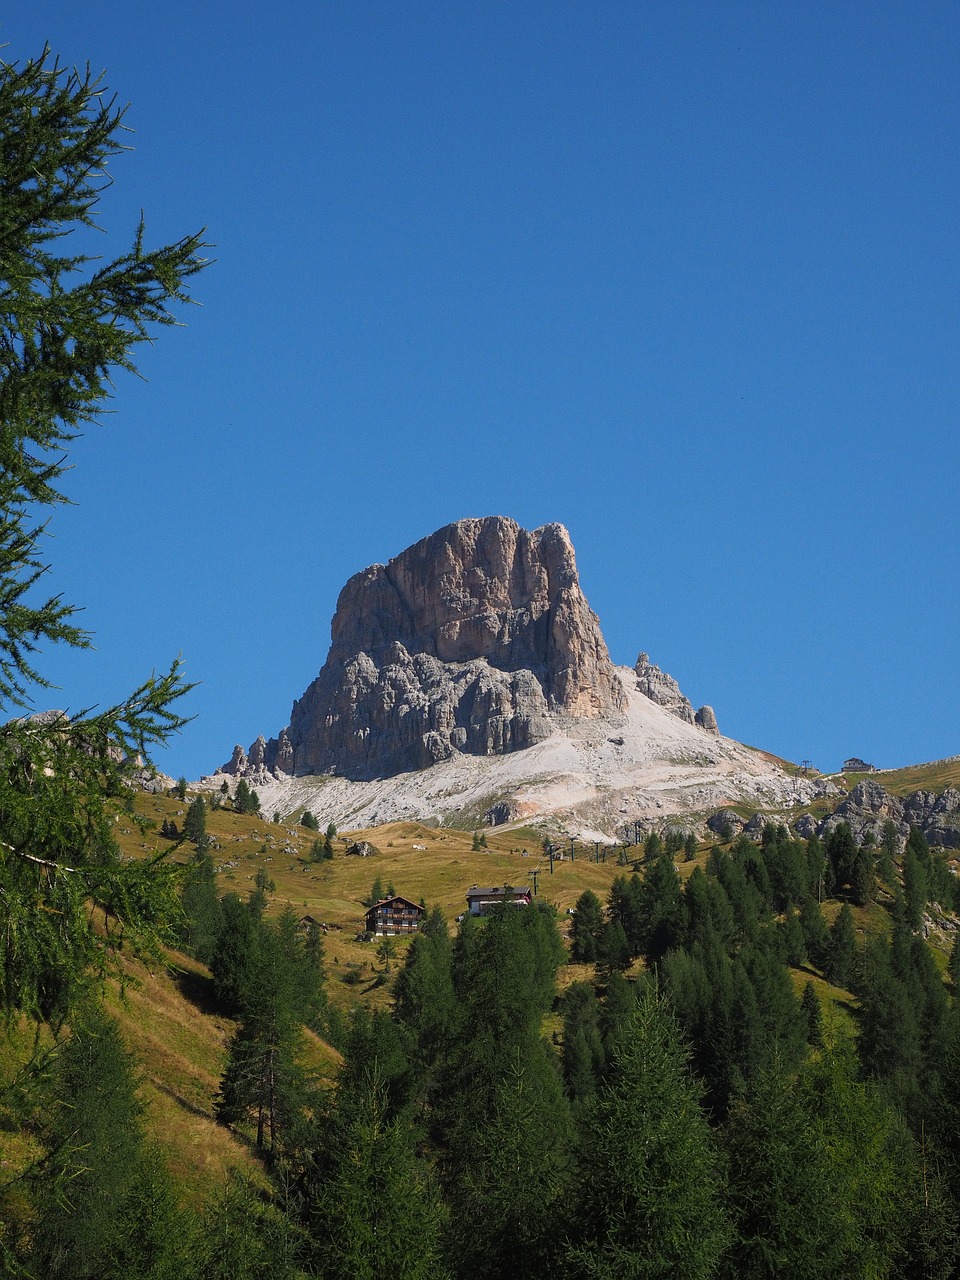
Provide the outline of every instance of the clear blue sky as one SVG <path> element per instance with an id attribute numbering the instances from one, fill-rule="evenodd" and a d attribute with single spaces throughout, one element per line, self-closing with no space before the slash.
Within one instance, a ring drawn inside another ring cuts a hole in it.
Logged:
<path id="1" fill-rule="evenodd" d="M 711 702 L 727 735 L 832 770 L 850 753 L 888 767 L 960 753 L 959 437 L 960 11 L 955 3 L 665 3 L 541 0 L 507 3 L 211 0 L 135 6 L 115 0 L 8 5 L 0 23 L 7 61 L 37 54 L 46 40 L 67 61 L 105 69 L 135 131 L 103 207 L 104 253 L 124 249 L 141 207 L 156 243 L 206 225 L 217 262 L 196 283 L 197 307 L 142 356 L 143 381 L 119 379 L 113 414 L 77 444 L 69 489 L 77 505 L 53 518 L 54 585 L 85 606 L 97 653 L 48 653 L 42 668 L 63 690 L 41 701 L 73 708 L 112 701 L 181 651 L 194 680 L 193 722 L 158 763 L 193 778 L 227 760 L 233 744 L 276 732 L 324 660 L 337 593 L 349 575 L 461 516 L 508 514 L 528 528 L 559 519 L 571 530 L 585 591 L 616 661 L 632 664 L 641 648 L 676 677 L 695 705 Z"/>

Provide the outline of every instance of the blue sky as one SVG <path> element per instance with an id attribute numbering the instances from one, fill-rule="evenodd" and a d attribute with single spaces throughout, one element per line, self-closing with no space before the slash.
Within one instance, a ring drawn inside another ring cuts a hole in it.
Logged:
<path id="1" fill-rule="evenodd" d="M 206 226 L 216 263 L 196 282 L 197 306 L 141 356 L 143 379 L 119 378 L 111 414 L 77 444 L 68 490 L 77 504 L 52 519 L 53 585 L 84 606 L 96 653 L 47 653 L 41 667 L 62 689 L 40 701 L 76 708 L 113 701 L 180 652 L 198 686 L 189 702 L 196 719 L 158 760 L 168 772 L 196 777 L 228 759 L 233 743 L 275 733 L 324 660 L 337 593 L 349 576 L 460 516 L 507 514 L 529 528 L 558 519 L 571 530 L 585 591 L 617 662 L 632 663 L 641 649 L 676 677 L 695 705 L 711 702 L 727 735 L 832 770 L 850 753 L 889 767 L 960 753 L 958 444 L 960 12 L 954 3 L 627 3 L 300 2 L 131 5 L 114 0 L 43 0 L 0 17 L 7 61 L 35 55 L 46 40 L 68 63 L 90 62 L 129 107 L 132 153 L 119 158 L 102 210 L 104 254 L 125 249 L 141 208 L 154 243 Z"/>

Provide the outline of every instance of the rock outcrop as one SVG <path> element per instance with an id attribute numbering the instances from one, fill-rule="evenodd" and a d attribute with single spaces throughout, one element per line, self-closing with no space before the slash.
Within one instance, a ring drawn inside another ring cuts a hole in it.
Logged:
<path id="1" fill-rule="evenodd" d="M 716 716 L 712 707 L 706 704 L 695 712 L 692 705 L 682 692 L 676 680 L 650 661 L 647 653 L 641 651 L 634 668 L 637 678 L 637 688 L 649 699 L 687 723 L 697 725 L 707 732 L 718 735 L 719 731 Z"/>
<path id="2" fill-rule="evenodd" d="M 289 726 L 274 740 L 258 739 L 246 754 L 238 747 L 222 772 L 254 775 L 263 770 L 301 775 L 336 773 L 352 779 L 386 777 L 432 764 L 456 754 L 499 755 L 527 747 L 548 737 L 558 717 L 589 718 L 620 712 L 625 699 L 623 686 L 610 660 L 599 626 L 580 589 L 573 548 L 564 526 L 551 523 L 530 533 L 504 517 L 459 520 L 417 543 L 385 565 L 374 565 L 351 578 L 341 592 L 333 621 L 330 651 L 318 676 L 293 707 Z"/>
<path id="3" fill-rule="evenodd" d="M 960 849 L 960 790 L 948 787 L 940 794 L 922 790 L 911 793 L 902 800 L 888 791 L 874 779 L 863 778 L 839 804 L 834 812 L 817 822 L 809 813 L 801 816 L 794 824 L 794 830 L 806 839 L 815 831 L 822 837 L 828 836 L 841 823 L 846 823 L 859 843 L 868 835 L 876 845 L 880 843 L 886 823 L 892 822 L 901 840 L 905 840 L 913 826 L 919 829 L 931 845 L 948 849 Z"/>
<path id="4" fill-rule="evenodd" d="M 713 709 L 710 705 L 706 704 L 695 713 L 695 723 L 709 733 L 719 735 L 719 729 L 715 713 Z"/>

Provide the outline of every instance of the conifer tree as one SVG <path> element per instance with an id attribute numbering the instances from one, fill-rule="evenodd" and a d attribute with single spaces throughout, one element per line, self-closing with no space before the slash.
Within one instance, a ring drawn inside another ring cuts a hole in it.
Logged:
<path id="1" fill-rule="evenodd" d="M 732 913 L 736 935 L 742 938 L 753 936 L 756 931 L 758 919 L 762 911 L 762 903 L 755 884 L 748 879 L 745 869 L 746 861 L 753 858 L 753 847 L 748 839 L 739 837 L 730 856 L 723 855 L 714 849 L 709 864 L 709 869 L 722 886 Z"/>
<path id="2" fill-rule="evenodd" d="M 258 916 L 233 892 L 221 899 L 221 924 L 209 963 L 213 976 L 217 999 L 224 1012 L 235 1016 L 242 1010 L 254 986 L 259 959 L 261 935 Z"/>
<path id="3" fill-rule="evenodd" d="M 905 848 L 913 853 L 925 870 L 929 869 L 931 858 L 930 846 L 926 838 L 918 827 L 914 825 L 910 829 Z"/>
<path id="4" fill-rule="evenodd" d="M 383 1102 L 386 1120 L 391 1121 L 398 1116 L 409 1116 L 414 1093 L 415 1077 L 409 1054 L 409 1038 L 401 1025 L 384 1011 L 378 1010 L 371 1013 L 360 1007 L 352 1012 L 337 1089 L 344 1096 L 352 1090 L 364 1095 L 374 1078 Z"/>
<path id="5" fill-rule="evenodd" d="M 380 902 L 384 899 L 384 891 L 382 881 L 379 875 L 377 875 L 365 900 L 365 905 L 369 906 L 373 906 Z"/>
<path id="6" fill-rule="evenodd" d="M 321 1275 L 350 1277 L 354 1280 L 378 1280 L 386 1274 L 417 1280 L 442 1280 L 445 1273 L 440 1255 L 441 1207 L 428 1167 L 416 1157 L 413 1133 L 404 1117 L 390 1115 L 385 1093 L 373 1064 L 363 1076 L 355 1075 L 348 1086 L 341 1083 L 332 1117 L 327 1125 L 325 1163 L 310 1190 L 308 1220 L 314 1243 L 314 1255 Z"/>
<path id="7" fill-rule="evenodd" d="M 183 833 L 186 839 L 199 846 L 206 844 L 206 804 L 203 796 L 197 796 L 191 803 L 187 811 L 184 822 Z"/>
<path id="8" fill-rule="evenodd" d="M 810 894 L 807 849 L 802 841 L 791 839 L 785 828 L 778 827 L 774 840 L 764 847 L 764 858 L 770 878 L 774 906 L 777 911 L 785 911 L 790 905 L 797 906 Z"/>
<path id="9" fill-rule="evenodd" d="M 853 915 L 849 905 L 845 903 L 842 907 L 830 929 L 830 945 L 826 968 L 827 977 L 835 985 L 849 989 L 854 977 L 856 958 L 856 944 Z"/>
<path id="10" fill-rule="evenodd" d="M 824 1045 L 823 1032 L 823 1018 L 821 1006 L 812 983 L 808 981 L 804 987 L 801 1002 L 807 1025 L 807 1040 L 813 1047 L 820 1048 Z"/>
<path id="11" fill-rule="evenodd" d="M 636 894 L 640 948 L 649 965 L 654 964 L 679 941 L 681 929 L 681 893 L 680 879 L 673 862 L 672 854 L 664 849 L 649 866 Z"/>
<path id="12" fill-rule="evenodd" d="M 682 929 L 684 944 L 688 950 L 699 942 L 704 942 L 714 931 L 707 877 L 700 867 L 696 867 L 685 883 L 682 898 Z"/>
<path id="13" fill-rule="evenodd" d="M 268 894 L 274 892 L 275 884 L 270 878 L 265 868 L 261 865 L 257 870 L 254 880 L 254 889 L 249 898 L 248 907 L 253 916 L 258 919 L 262 917 L 268 903 Z"/>
<path id="14" fill-rule="evenodd" d="M 800 907 L 800 921 L 804 935 L 805 949 L 812 964 L 822 969 L 826 966 L 830 952 L 830 932 L 819 904 L 811 896 L 803 900 Z"/>
<path id="15" fill-rule="evenodd" d="M 763 1025 L 762 1041 L 765 1049 L 765 1061 L 773 1057 L 786 1066 L 798 1064 L 803 1054 L 806 1041 L 806 1023 L 789 974 L 772 938 L 769 934 L 764 935 L 762 945 L 745 949 L 739 957 L 748 972 Z"/>
<path id="16" fill-rule="evenodd" d="M 929 1132 L 936 1140 L 945 1180 L 950 1192 L 954 1216 L 954 1229 L 957 1225 L 957 1212 L 960 1207 L 960 1005 L 954 1000 L 949 1011 L 945 1031 L 943 1060 L 940 1065 L 940 1089 Z"/>
<path id="17" fill-rule="evenodd" d="M 190 1250 L 181 1270 L 162 1280 L 301 1280 L 310 1264 L 313 1247 L 307 1232 L 265 1194 L 263 1187 L 232 1173 L 225 1187 L 203 1215 L 189 1242 Z M 135 1280 L 133 1274 L 123 1280 Z"/>
<path id="18" fill-rule="evenodd" d="M 629 967 L 631 959 L 631 949 L 623 926 L 618 919 L 607 920 L 603 928 L 598 949 L 598 960 L 610 972 L 621 971 Z"/>
<path id="19" fill-rule="evenodd" d="M 954 940 L 950 953 L 948 961 L 947 971 L 954 988 L 955 992 L 960 992 L 960 933 L 958 933 Z"/>
<path id="20" fill-rule="evenodd" d="M 733 946 L 737 936 L 737 923 L 735 914 L 727 892 L 719 880 L 709 877 L 707 888 L 711 925 L 719 941 L 726 946 Z"/>
<path id="21" fill-rule="evenodd" d="M 432 1099 L 437 1076 L 448 1056 L 457 1015 L 451 970 L 452 948 L 444 918 L 438 907 L 428 914 L 421 930 L 413 939 L 408 949 L 404 964 L 395 982 L 394 995 L 396 1016 L 409 1033 L 412 1043 L 411 1056 L 417 1091 L 426 1099 Z"/>
<path id="22" fill-rule="evenodd" d="M 641 930 L 638 894 L 640 883 L 639 875 L 617 876 L 613 881 L 607 903 L 608 924 L 615 923 L 619 925 L 623 932 L 629 956 L 639 955 L 642 948 Z"/>
<path id="23" fill-rule="evenodd" d="M 844 1280 L 848 1275 L 844 1242 L 834 1217 L 836 1205 L 826 1160 L 803 1099 L 777 1069 L 763 1071 L 749 1094 L 735 1104 L 724 1135 L 730 1173 L 729 1200 L 734 1220 L 734 1237 L 722 1274 L 736 1280 L 765 1280 L 789 1276 L 793 1280 Z"/>
<path id="24" fill-rule="evenodd" d="M 222 925 L 222 916 L 220 903 L 216 890 L 216 874 L 212 858 L 209 852 L 198 850 L 187 867 L 181 887 L 181 903 L 183 910 L 183 919 L 179 930 L 182 943 L 197 959 L 206 964 L 210 963 Z"/>
<path id="25" fill-rule="evenodd" d="M 600 1009 L 600 1030 L 608 1068 L 629 1023 L 636 996 L 635 987 L 619 971 L 611 971 L 606 977 L 604 997 Z"/>
<path id="26" fill-rule="evenodd" d="M 826 850 L 828 862 L 832 871 L 834 890 L 851 883 L 853 875 L 857 848 L 849 824 L 842 821 L 829 835 Z"/>
<path id="27" fill-rule="evenodd" d="M 824 881 L 826 868 L 826 857 L 821 840 L 817 835 L 813 834 L 808 838 L 806 847 L 807 885 L 810 895 L 819 903 L 823 899 L 825 887 Z"/>
<path id="28" fill-rule="evenodd" d="M 523 911 L 505 906 L 495 909 L 482 927 L 462 930 L 455 949 L 453 975 L 460 1020 L 439 1091 L 437 1112 L 451 1211 L 449 1236 L 451 1251 L 464 1250 L 477 1277 L 540 1275 L 550 1255 L 568 1173 L 571 1123 L 555 1056 L 541 1036 L 541 1022 L 554 997 L 557 968 L 564 954 L 552 913 L 533 904 Z"/>
<path id="29" fill-rule="evenodd" d="M 884 821 L 881 833 L 879 868 L 880 877 L 888 888 L 894 888 L 896 881 L 894 859 L 899 851 L 900 843 L 899 835 L 896 824 L 888 818 Z"/>
<path id="30" fill-rule="evenodd" d="M 241 777 L 237 783 L 233 798 L 234 810 L 238 813 L 245 814 L 250 812 L 250 808 L 252 792 L 245 778 Z"/>
<path id="31" fill-rule="evenodd" d="M 257 963 L 246 971 L 241 990 L 241 1023 L 231 1042 L 216 1108 L 218 1118 L 227 1125 L 237 1125 L 249 1116 L 256 1122 L 256 1147 L 274 1156 L 281 1147 L 291 1147 L 297 1138 L 304 1101 L 304 1079 L 298 1063 L 304 1023 L 316 1020 L 323 973 L 308 955 L 303 940 L 297 935 L 295 918 L 289 905 L 276 923 L 254 919 Z"/>
<path id="32" fill-rule="evenodd" d="M 798 913 L 788 907 L 785 913 L 780 928 L 784 956 L 788 965 L 798 967 L 806 961 L 806 944 L 803 927 Z"/>
<path id="33" fill-rule="evenodd" d="M 891 960 L 891 950 L 882 939 L 874 938 L 864 950 L 859 997 L 861 1013 L 858 1047 L 864 1072 L 875 1079 L 888 1078 L 902 1084 L 916 1076 L 919 1070 L 919 1035 L 914 1011 L 909 1002 L 905 985 L 895 972 Z"/>
<path id="34" fill-rule="evenodd" d="M 916 1147 L 896 1110 L 887 1104 L 873 1083 L 859 1079 L 859 1065 L 851 1041 L 838 1040 L 804 1066 L 797 1083 L 800 1100 L 816 1143 L 833 1240 L 839 1254 L 839 1275 L 869 1277 L 896 1274 L 924 1274 L 903 1267 L 903 1245 L 914 1218 L 918 1176 Z"/>
<path id="35" fill-rule="evenodd" d="M 864 906 L 873 900 L 876 890 L 876 871 L 874 855 L 870 847 L 862 845 L 855 851 L 850 879 L 851 893 L 854 903 L 859 906 Z"/>
<path id="36" fill-rule="evenodd" d="M 579 1156 L 579 1194 L 567 1246 L 565 1274 L 571 1277 L 629 1276 L 663 1280 L 697 1280 L 714 1275 L 728 1235 L 722 1203 L 722 1182 L 710 1129 L 700 1104 L 700 1090 L 688 1074 L 686 1057 L 676 1024 L 649 989 L 637 1003 L 615 1055 L 610 1081 L 602 1090 L 594 1108 L 585 1117 Z"/>
<path id="37" fill-rule="evenodd" d="M 590 963 L 596 961 L 603 928 L 603 909 L 599 897 L 588 888 L 577 899 L 571 930 L 571 944 L 570 959 L 574 962 Z"/>
<path id="38" fill-rule="evenodd" d="M 313 840 L 307 855 L 307 861 L 311 863 L 318 863 L 325 860 L 326 854 L 324 843 L 320 838 Z"/>
<path id="39" fill-rule="evenodd" d="M 78 1010 L 71 1036 L 60 1049 L 52 1081 L 57 1101 L 49 1110 L 49 1124 L 45 1137 L 47 1152 L 36 1197 L 36 1219 L 30 1255 L 31 1273 L 55 1280 L 120 1280 L 130 1273 L 116 1265 L 119 1258 L 138 1250 L 146 1277 L 169 1249 L 176 1214 L 171 1197 L 164 1192 L 162 1174 L 145 1145 L 132 1055 L 126 1050 L 116 1023 L 94 1004 Z M 140 1211 L 148 1188 L 152 1188 L 152 1219 Z"/>
<path id="40" fill-rule="evenodd" d="M 918 855 L 916 845 L 911 832 L 911 838 L 907 843 L 903 860 L 903 881 L 906 916 L 910 928 L 916 931 L 920 929 L 929 894 L 929 886 L 927 873 L 923 860 Z"/>
<path id="41" fill-rule="evenodd" d="M 175 704 L 187 688 L 176 663 L 165 676 L 152 677 L 121 703 L 100 714 L 37 720 L 11 720 L 10 709 L 28 707 L 37 689 L 48 687 L 35 656 L 46 643 L 89 647 L 89 636 L 76 625 L 76 608 L 59 596 L 37 598 L 47 565 L 43 545 L 46 513 L 67 499 L 61 488 L 71 440 L 104 409 L 117 369 L 133 370 L 136 347 L 160 327 L 175 323 L 174 307 L 188 298 L 187 283 L 203 264 L 196 235 L 157 250 L 146 249 L 142 222 L 129 251 L 113 260 L 93 259 L 66 242 L 72 234 L 95 225 L 109 161 L 124 149 L 122 114 L 96 77 L 63 68 L 46 49 L 36 61 L 0 64 L 0 134 L 4 145 L 0 173 L 0 278 L 4 283 L 0 330 L 0 708 L 8 712 L 0 733 L 0 886 L 5 926 L 0 932 L 0 997 L 5 1008 L 62 1019 L 84 972 L 107 965 L 121 938 L 154 948 L 177 911 L 172 877 L 158 861 L 121 862 L 109 836 L 104 796 L 119 793 L 132 759 L 148 753 L 183 723 Z"/>
<path id="42" fill-rule="evenodd" d="M 598 1082 L 605 1072 L 606 1058 L 600 1027 L 600 1009 L 594 989 L 589 983 L 577 982 L 568 987 L 563 997 L 563 1047 L 562 1060 L 564 1080 L 570 1097 L 574 1102 L 582 1102 L 594 1096 Z"/>

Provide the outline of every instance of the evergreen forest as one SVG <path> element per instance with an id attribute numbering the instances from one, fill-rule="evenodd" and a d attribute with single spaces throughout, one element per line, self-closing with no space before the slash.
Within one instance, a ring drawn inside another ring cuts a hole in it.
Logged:
<path id="1" fill-rule="evenodd" d="M 917 831 L 901 847 L 890 831 L 886 851 L 867 846 L 868 876 L 857 871 L 863 852 L 842 823 L 821 843 L 770 824 L 759 843 L 742 837 L 698 851 L 682 877 L 669 849 L 643 855 L 614 879 L 605 902 L 589 889 L 580 895 L 567 947 L 556 910 L 541 895 L 525 908 L 502 906 L 451 931 L 437 907 L 383 975 L 390 997 L 380 1008 L 359 1002 L 348 1017 L 329 1002 L 324 934 L 273 898 L 262 867 L 249 894 L 220 893 L 202 829 L 180 878 L 175 942 L 209 969 L 214 1015 L 233 1027 L 214 1105 L 218 1121 L 244 1141 L 259 1171 L 227 1176 L 199 1205 L 183 1203 L 138 1101 L 138 1064 L 91 982 L 82 982 L 54 1036 L 38 1023 L 34 1050 L 2 1091 L 3 1124 L 29 1144 L 32 1156 L 2 1187 L 3 1254 L 9 1275 L 86 1277 L 581 1276 L 953 1276 L 960 1260 L 957 1072 L 960 1061 L 960 944 L 947 953 L 923 937 L 932 919 L 956 919 L 955 879 Z M 339 1048 L 336 1072 L 318 1071 L 308 1043 L 320 1037 Z"/>

